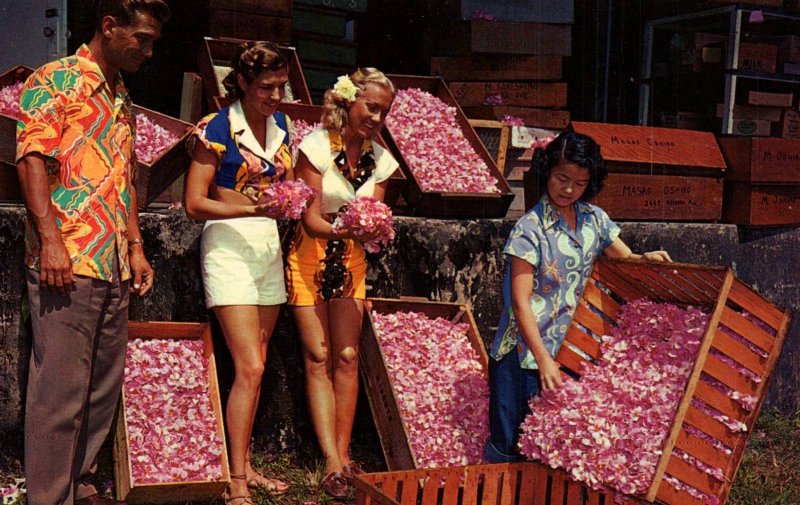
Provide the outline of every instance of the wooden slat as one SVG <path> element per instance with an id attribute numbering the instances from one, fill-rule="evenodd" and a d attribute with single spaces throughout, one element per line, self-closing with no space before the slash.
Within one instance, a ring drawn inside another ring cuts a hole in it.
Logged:
<path id="1" fill-rule="evenodd" d="M 463 488 L 463 492 L 462 505 L 477 505 L 479 496 L 478 495 L 479 472 L 473 468 L 467 467 L 466 476 Z"/>
<path id="2" fill-rule="evenodd" d="M 757 293 L 747 286 L 739 281 L 736 281 L 731 289 L 730 298 L 733 302 L 749 312 L 753 313 L 756 317 L 775 329 L 779 329 L 783 320 L 784 312 L 763 298 Z"/>
<path id="3" fill-rule="evenodd" d="M 203 332 L 208 325 L 204 323 L 178 322 L 150 321 L 130 321 L 128 324 L 128 338 L 155 339 L 194 339 L 201 338 Z"/>
<path id="4" fill-rule="evenodd" d="M 693 406 L 689 406 L 684 421 L 714 438 L 720 441 L 728 447 L 735 447 L 738 439 L 738 436 L 732 432 L 729 428 L 712 417 Z"/>
<path id="5" fill-rule="evenodd" d="M 706 441 L 697 437 L 687 434 L 685 430 L 681 430 L 674 446 L 712 467 L 723 469 L 727 467 L 730 457 Z"/>
<path id="6" fill-rule="evenodd" d="M 708 355 L 703 371 L 721 382 L 727 386 L 737 391 L 750 395 L 756 395 L 757 384 L 735 370 L 715 356 Z"/>
<path id="7" fill-rule="evenodd" d="M 482 499 L 481 503 L 498 503 L 498 493 L 502 490 L 499 486 L 499 481 L 504 470 L 496 468 L 498 467 L 488 466 L 483 470 L 483 486 Z"/>
<path id="8" fill-rule="evenodd" d="M 444 490 L 443 494 L 442 505 L 458 505 L 458 497 L 460 486 L 460 478 L 453 476 L 449 476 L 449 478 L 446 478 L 444 485 Z"/>
<path id="9" fill-rule="evenodd" d="M 684 491 L 678 490 L 668 482 L 664 481 L 659 488 L 657 496 L 659 502 L 672 505 L 707 505 L 703 500 L 696 498 Z"/>
<path id="10" fill-rule="evenodd" d="M 661 268 L 654 269 L 654 273 L 662 279 L 662 282 L 670 286 L 675 290 L 683 294 L 684 301 L 695 304 L 703 304 L 707 302 L 704 299 L 703 293 L 690 283 L 685 282 L 685 278 L 681 275 L 679 270 L 671 270 Z"/>
<path id="11" fill-rule="evenodd" d="M 582 298 L 601 312 L 612 321 L 615 321 L 618 317 L 620 306 L 611 296 L 599 289 L 594 281 L 590 279 L 585 286 Z"/>
<path id="12" fill-rule="evenodd" d="M 404 472 L 407 476 L 403 481 L 402 492 L 400 500 L 400 505 L 417 505 L 418 491 L 418 484 L 416 479 L 408 472 Z"/>
<path id="13" fill-rule="evenodd" d="M 600 505 L 600 499 L 602 495 L 600 491 L 594 490 L 587 487 L 587 496 L 586 505 Z M 613 505 L 610 503 L 606 503 L 606 505 Z"/>
<path id="14" fill-rule="evenodd" d="M 774 344 L 774 337 L 763 330 L 745 318 L 740 314 L 729 308 L 726 308 L 721 319 L 722 324 L 769 354 Z"/>
<path id="15" fill-rule="evenodd" d="M 666 473 L 704 493 L 711 496 L 715 496 L 720 491 L 722 483 L 694 466 L 681 459 L 677 456 L 673 454 L 667 467 Z"/>
<path id="16" fill-rule="evenodd" d="M 539 488 L 533 465 L 528 465 L 521 470 L 520 475 L 520 486 L 518 500 L 519 505 L 544 505 L 544 502 L 536 502 L 536 490 Z"/>
<path id="17" fill-rule="evenodd" d="M 634 263 L 613 263 L 609 262 L 605 267 L 619 277 L 623 277 L 629 285 L 635 286 L 635 290 L 640 293 L 639 298 L 659 299 L 660 297 L 659 293 L 650 288 L 646 283 L 642 281 L 641 276 L 633 267 Z"/>
<path id="18" fill-rule="evenodd" d="M 547 469 L 544 465 L 538 465 L 534 468 L 535 484 L 532 495 L 534 499 L 532 505 L 545 505 L 549 503 L 547 496 L 547 482 L 549 477 Z"/>
<path id="19" fill-rule="evenodd" d="M 721 281 L 716 273 L 700 270 L 692 270 L 686 272 L 686 278 L 692 282 L 696 287 L 702 291 L 707 298 L 709 302 L 713 303 L 717 298 L 718 293 L 720 289 Z"/>
<path id="20" fill-rule="evenodd" d="M 701 380 L 696 387 L 694 397 L 731 418 L 744 421 L 749 413 L 743 409 L 740 404 L 712 385 Z"/>
<path id="21" fill-rule="evenodd" d="M 630 267 L 644 285 L 658 296 L 657 300 L 663 302 L 677 302 L 684 300 L 674 293 L 673 290 L 663 285 L 662 280 L 653 271 L 647 263 L 641 264 L 631 264 Z"/>
<path id="22" fill-rule="evenodd" d="M 597 335 L 600 336 L 609 334 L 613 325 L 582 303 L 579 303 L 576 309 L 572 320 L 582 325 Z"/>
<path id="23" fill-rule="evenodd" d="M 580 373 L 582 363 L 589 363 L 589 362 L 573 351 L 566 345 L 562 345 L 556 357 L 556 361 L 575 373 Z"/>
<path id="24" fill-rule="evenodd" d="M 383 480 L 381 489 L 385 495 L 391 498 L 396 500 L 397 496 L 398 484 L 398 480 L 391 474 L 383 474 L 387 477 Z"/>
<path id="25" fill-rule="evenodd" d="M 514 503 L 517 484 L 519 477 L 519 472 L 517 468 L 509 465 L 506 469 L 502 477 L 502 485 L 500 491 L 500 503 Z"/>
<path id="26" fill-rule="evenodd" d="M 600 358 L 600 343 L 576 326 L 574 325 L 570 325 L 565 340 L 579 348 L 584 352 L 595 359 Z"/>
<path id="27" fill-rule="evenodd" d="M 436 505 L 438 500 L 439 484 L 439 478 L 432 476 L 428 476 L 422 489 L 421 505 Z"/>
<path id="28" fill-rule="evenodd" d="M 610 268 L 606 262 L 598 261 L 595 265 L 592 274 L 592 278 L 608 287 L 614 294 L 627 301 L 635 300 L 643 297 L 642 292 L 636 287 L 630 284 L 626 278 L 621 276 L 615 271 Z"/>
<path id="29" fill-rule="evenodd" d="M 712 342 L 712 346 L 741 365 L 757 375 L 762 376 L 766 369 L 767 358 L 760 355 L 754 352 L 749 348 L 723 331 L 718 327 Z"/>
<path id="30" fill-rule="evenodd" d="M 551 487 L 549 504 L 563 504 L 565 496 L 566 474 L 562 471 L 556 471 L 551 474 Z"/>
<path id="31" fill-rule="evenodd" d="M 582 493 L 583 487 L 582 485 L 567 478 L 566 483 L 566 505 L 584 505 Z"/>

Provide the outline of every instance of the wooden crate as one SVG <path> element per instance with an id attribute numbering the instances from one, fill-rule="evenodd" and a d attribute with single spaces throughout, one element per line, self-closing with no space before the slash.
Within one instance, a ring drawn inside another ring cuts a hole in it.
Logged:
<path id="1" fill-rule="evenodd" d="M 191 161 L 186 145 L 186 141 L 193 131 L 194 125 L 146 108 L 134 105 L 133 110 L 134 114 L 144 114 L 149 120 L 165 129 L 178 138 L 173 144 L 150 163 L 138 162 L 138 177 L 136 181 L 136 185 L 139 209 L 143 209 L 152 203 L 180 177 L 188 168 Z"/>
<path id="2" fill-rule="evenodd" d="M 320 122 L 321 115 L 323 110 L 322 106 L 299 104 L 282 103 L 278 106 L 278 110 L 284 112 L 289 116 L 290 120 L 299 119 L 311 124 Z M 384 198 L 384 203 L 393 208 L 397 205 L 399 199 L 407 180 L 401 169 L 397 169 L 392 175 L 389 180 Z M 388 149 L 384 136 L 380 134 L 377 141 L 380 145 Z"/>
<path id="3" fill-rule="evenodd" d="M 468 82 L 454 81 L 447 84 L 456 99 L 462 107 L 469 106 L 480 106 L 484 104 L 488 96 L 502 96 L 503 104 L 513 106 L 544 107 L 563 107 L 567 105 L 567 84 L 563 82 L 515 81 L 508 82 L 498 81 Z"/>
<path id="4" fill-rule="evenodd" d="M 478 119 L 490 119 L 501 120 L 506 116 L 513 116 L 521 118 L 526 126 L 560 130 L 566 128 L 570 121 L 570 112 L 566 110 L 547 109 L 515 106 L 502 105 L 500 106 L 475 106 L 462 108 L 468 117 Z"/>
<path id="5" fill-rule="evenodd" d="M 223 452 L 221 457 L 222 477 L 219 481 L 198 481 L 154 484 L 137 484 L 132 481 L 132 469 L 129 452 L 127 423 L 125 416 L 125 397 L 123 393 L 116 425 L 113 450 L 116 498 L 132 504 L 141 503 L 170 503 L 196 501 L 209 501 L 214 498 L 218 498 L 230 481 L 230 475 L 223 424 L 223 412 L 221 406 L 210 329 L 209 324 L 193 323 L 151 322 L 129 322 L 129 339 L 181 339 L 202 340 L 204 344 L 204 354 L 208 361 L 208 381 L 210 398 L 217 421 L 217 430 L 223 444 Z"/>
<path id="6" fill-rule="evenodd" d="M 670 505 L 693 505 L 703 503 L 663 480 L 665 475 L 669 475 L 724 503 L 728 495 L 749 436 L 753 428 L 768 388 L 770 378 L 782 347 L 790 321 L 790 313 L 773 305 L 734 276 L 732 269 L 673 263 L 654 263 L 630 260 L 602 259 L 596 262 L 565 339 L 591 358 L 587 360 L 565 344 L 555 359 L 565 368 L 578 374 L 583 363 L 591 364 L 600 356 L 599 337 L 611 330 L 611 321 L 616 321 L 621 303 L 643 298 L 658 302 L 697 306 L 709 311 L 711 317 L 686 388 L 682 397 L 646 498 Z M 701 374 L 714 378 L 731 389 L 758 398 L 755 408 L 749 412 L 716 388 L 700 380 Z M 675 447 L 707 464 L 723 469 L 725 480 L 719 481 L 684 461 L 672 451 Z M 747 426 L 747 431 L 737 433 L 693 405 L 692 401 L 698 401 Z M 761 382 L 754 382 L 708 351 L 712 348 L 761 377 Z M 689 434 L 687 426 L 701 431 L 732 449 L 730 456 L 704 440 Z M 760 323 L 754 324 L 748 317 L 755 317 Z M 754 352 L 752 348 L 760 349 L 766 356 Z"/>
<path id="7" fill-rule="evenodd" d="M 555 55 L 540 55 L 536 56 L 516 55 L 482 55 L 476 54 L 469 56 L 434 56 L 430 58 L 431 74 L 439 76 L 446 80 L 471 81 L 489 78 L 496 80 L 556 80 L 562 78 L 562 57 Z"/>
<path id="8" fill-rule="evenodd" d="M 800 225 L 800 186 L 794 185 L 754 184 L 733 182 L 725 183 L 725 204 L 723 208 L 723 221 L 728 223 L 751 226 L 787 226 Z"/>
<path id="9" fill-rule="evenodd" d="M 208 18 L 209 35 L 213 37 L 230 37 L 251 40 L 270 40 L 284 44 L 290 43 L 292 34 L 292 21 L 290 17 L 270 16 L 224 9 L 209 9 Z"/>
<path id="10" fill-rule="evenodd" d="M 198 58 L 198 63 L 203 82 L 207 104 L 213 112 L 231 103 L 225 96 L 226 92 L 221 82 L 231 69 L 231 65 L 238 46 L 245 42 L 245 40 L 225 37 L 219 38 L 205 37 Z M 289 76 L 289 82 L 287 88 L 287 101 L 298 101 L 305 104 L 312 104 L 311 98 L 296 50 L 290 47 L 283 47 L 289 62 L 288 70 Z"/>
<path id="11" fill-rule="evenodd" d="M 432 94 L 448 105 L 456 109 L 456 120 L 464 135 L 478 155 L 486 164 L 490 172 L 498 181 L 497 186 L 501 193 L 452 193 L 423 191 L 420 185 L 396 144 L 390 132 L 386 129 L 386 139 L 408 180 L 403 197 L 414 215 L 441 218 L 499 218 L 505 215 L 514 196 L 491 156 L 483 145 L 443 80 L 437 77 L 398 75 L 387 75 L 399 89 L 418 88 Z"/>
<path id="12" fill-rule="evenodd" d="M 295 0 L 295 5 L 304 5 L 321 7 L 346 11 L 362 13 L 367 11 L 368 0 Z"/>
<path id="13" fill-rule="evenodd" d="M 301 36 L 308 33 L 331 37 L 335 39 L 353 42 L 356 38 L 355 32 L 356 28 L 356 21 L 353 14 L 342 11 L 320 8 L 298 6 L 293 9 L 292 19 L 295 36 Z"/>
<path id="14" fill-rule="evenodd" d="M 509 127 L 499 121 L 475 119 L 470 119 L 469 123 L 475 131 L 482 143 L 494 160 L 499 171 L 504 173 L 509 142 Z"/>
<path id="15" fill-rule="evenodd" d="M 461 0 L 461 14 L 464 19 L 469 19 L 477 10 L 490 15 L 497 21 L 511 21 L 568 24 L 572 24 L 574 20 L 574 0 L 562 0 L 558 2 L 553 2 L 546 0 Z"/>
<path id="16" fill-rule="evenodd" d="M 389 314 L 399 312 L 420 312 L 431 318 L 441 317 L 455 323 L 466 323 L 470 326 L 467 336 L 473 348 L 477 353 L 488 381 L 488 357 L 470 308 L 464 304 L 437 302 L 414 299 L 392 299 L 368 298 L 366 304 L 360 344 L 360 368 L 367 396 L 373 415 L 387 466 L 391 470 L 417 469 L 417 462 L 409 443 L 407 433 L 390 380 L 386 365 L 386 359 L 381 349 L 378 338 L 375 333 L 372 311 L 382 314 Z"/>
<path id="17" fill-rule="evenodd" d="M 800 183 L 800 140 L 796 140 L 776 138 L 719 138 L 718 142 L 727 164 L 726 181 L 732 181 L 752 183 L 787 184 L 795 184 Z"/>
<path id="18" fill-rule="evenodd" d="M 22 202 L 23 200 L 16 171 L 16 130 L 17 118 L 0 113 L 0 202 Z M 26 80 L 34 70 L 32 68 L 22 65 L 18 65 L 0 74 L 0 88 Z"/>
<path id="19" fill-rule="evenodd" d="M 433 54 L 439 56 L 468 56 L 474 53 L 531 55 L 548 55 L 571 56 L 572 41 L 570 24 L 550 24 L 530 22 L 511 22 L 474 20 L 445 22 L 432 25 L 430 36 Z"/>
<path id="20" fill-rule="evenodd" d="M 241 12 L 245 12 L 262 15 L 266 14 L 274 16 L 287 17 L 291 18 L 293 14 L 293 0 L 271 0 L 267 2 L 260 0 L 208 0 L 208 7 L 219 9 L 224 9 Z"/>
<path id="21" fill-rule="evenodd" d="M 356 500 L 357 505 L 466 505 L 479 503 L 497 505 L 595 505 L 616 503 L 612 495 L 590 489 L 584 485 L 571 480 L 563 470 L 549 468 L 537 462 L 484 465 L 376 473 L 359 475 L 355 478 Z M 621 505 L 629 503 L 625 499 Z"/>

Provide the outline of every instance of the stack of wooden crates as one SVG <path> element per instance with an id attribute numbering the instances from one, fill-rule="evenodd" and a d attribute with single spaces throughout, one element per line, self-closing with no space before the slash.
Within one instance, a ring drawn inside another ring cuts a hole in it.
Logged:
<path id="1" fill-rule="evenodd" d="M 269 40 L 285 44 L 290 42 L 292 31 L 292 0 L 272 0 L 268 2 L 257 0 L 208 0 L 208 35 L 214 37 L 228 37 L 251 40 Z"/>
<path id="2" fill-rule="evenodd" d="M 294 4 L 292 28 L 292 41 L 298 52 L 303 58 L 305 75 L 313 102 L 321 104 L 325 90 L 332 86 L 339 75 L 351 73 L 357 65 L 357 57 L 356 28 L 358 17 L 367 10 L 367 0 L 295 0 Z"/>

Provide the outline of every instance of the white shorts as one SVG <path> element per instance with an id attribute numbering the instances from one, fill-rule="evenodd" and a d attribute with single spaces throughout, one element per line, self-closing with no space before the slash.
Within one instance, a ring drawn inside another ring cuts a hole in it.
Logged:
<path id="1" fill-rule="evenodd" d="M 281 246 L 276 220 L 264 217 L 249 217 L 230 219 L 206 221 L 201 238 L 201 270 L 207 307 L 234 305 L 278 305 L 286 302 L 286 297 Z"/>

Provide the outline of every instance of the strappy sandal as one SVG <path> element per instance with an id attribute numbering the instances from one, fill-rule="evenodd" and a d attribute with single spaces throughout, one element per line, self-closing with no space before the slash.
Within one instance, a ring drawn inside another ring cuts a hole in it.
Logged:
<path id="1" fill-rule="evenodd" d="M 343 471 L 342 472 L 345 478 L 347 483 L 352 486 L 356 475 L 360 475 L 366 473 L 361 466 L 354 462 L 351 462 L 343 467 Z"/>
<path id="2" fill-rule="evenodd" d="M 321 483 L 321 486 L 324 493 L 336 500 L 342 500 L 347 498 L 350 490 L 343 472 L 331 472 L 326 474 Z"/>
<path id="3" fill-rule="evenodd" d="M 255 505 L 253 501 L 252 496 L 248 495 L 241 495 L 233 496 L 230 492 L 230 488 L 226 488 L 222 495 L 222 498 L 225 504 L 226 505 Z M 231 480 L 235 479 L 240 480 L 246 480 L 246 475 L 237 475 L 231 474 L 230 476 Z"/>
<path id="4" fill-rule="evenodd" d="M 278 479 L 272 479 L 265 476 L 256 471 L 250 464 L 249 456 L 246 460 L 247 466 L 249 468 L 253 471 L 254 475 L 249 478 L 246 478 L 248 488 L 258 490 L 262 490 L 272 496 L 280 496 L 286 493 L 289 487 L 286 483 Z"/>

